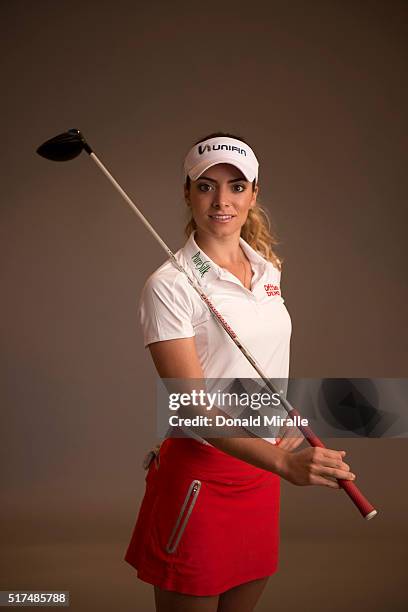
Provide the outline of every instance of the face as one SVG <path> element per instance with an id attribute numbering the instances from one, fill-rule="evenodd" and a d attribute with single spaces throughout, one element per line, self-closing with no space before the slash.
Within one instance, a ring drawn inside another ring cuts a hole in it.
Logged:
<path id="1" fill-rule="evenodd" d="M 238 168 L 229 164 L 217 164 L 208 169 L 195 181 L 191 181 L 189 191 L 185 190 L 186 203 L 191 207 L 193 217 L 199 232 L 209 233 L 214 236 L 225 236 L 237 233 L 239 235 L 248 215 L 248 211 L 255 205 L 258 192 L 258 186 L 252 191 L 252 183 L 248 182 Z"/>

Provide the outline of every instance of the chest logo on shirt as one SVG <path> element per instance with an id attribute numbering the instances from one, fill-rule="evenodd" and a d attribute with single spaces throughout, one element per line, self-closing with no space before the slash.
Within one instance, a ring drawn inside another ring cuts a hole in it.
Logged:
<path id="1" fill-rule="evenodd" d="M 210 262 L 207 260 L 203 260 L 201 256 L 201 252 L 199 251 L 194 255 L 192 256 L 192 260 L 197 270 L 201 275 L 201 278 L 210 268 Z"/>
<path id="2" fill-rule="evenodd" d="M 280 291 L 280 287 L 277 285 L 273 285 L 275 284 L 267 283 L 269 284 L 264 284 L 264 288 L 268 296 L 272 296 L 281 295 Z"/>

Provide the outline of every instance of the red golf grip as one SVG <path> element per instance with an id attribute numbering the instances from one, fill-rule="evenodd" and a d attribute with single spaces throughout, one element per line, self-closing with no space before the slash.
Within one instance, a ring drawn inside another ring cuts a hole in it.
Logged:
<path id="1" fill-rule="evenodd" d="M 356 506 L 365 519 L 369 520 L 377 515 L 377 511 L 374 507 L 364 496 L 355 484 L 349 480 L 341 479 L 336 479 L 341 488 L 344 490 Z M 310 427 L 302 425 L 297 425 L 298 428 L 303 434 L 310 444 L 311 446 L 316 447 L 326 448 L 320 439 L 313 432 Z M 301 416 L 299 412 L 295 409 L 291 409 L 288 413 L 289 418 L 300 417 L 294 421 L 300 423 Z"/>

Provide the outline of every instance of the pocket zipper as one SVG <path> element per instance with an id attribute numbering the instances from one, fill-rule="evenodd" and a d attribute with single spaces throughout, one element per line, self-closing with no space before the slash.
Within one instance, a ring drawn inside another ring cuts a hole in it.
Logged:
<path id="1" fill-rule="evenodd" d="M 201 486 L 201 481 L 197 480 L 193 480 L 191 483 L 173 529 L 166 546 L 166 552 L 172 553 L 176 550 L 190 517 L 198 496 Z M 179 531 L 178 531 L 183 515 L 190 500 L 191 501 L 184 518 Z"/>

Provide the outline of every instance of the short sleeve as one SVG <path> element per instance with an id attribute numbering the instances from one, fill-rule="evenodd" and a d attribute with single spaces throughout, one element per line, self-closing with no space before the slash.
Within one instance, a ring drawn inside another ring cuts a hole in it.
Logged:
<path id="1" fill-rule="evenodd" d="M 193 312 L 193 306 L 187 280 L 179 273 L 167 276 L 154 274 L 149 277 L 143 288 L 139 303 L 139 319 L 142 329 L 145 348 L 152 342 L 195 336 L 192 322 Z"/>

